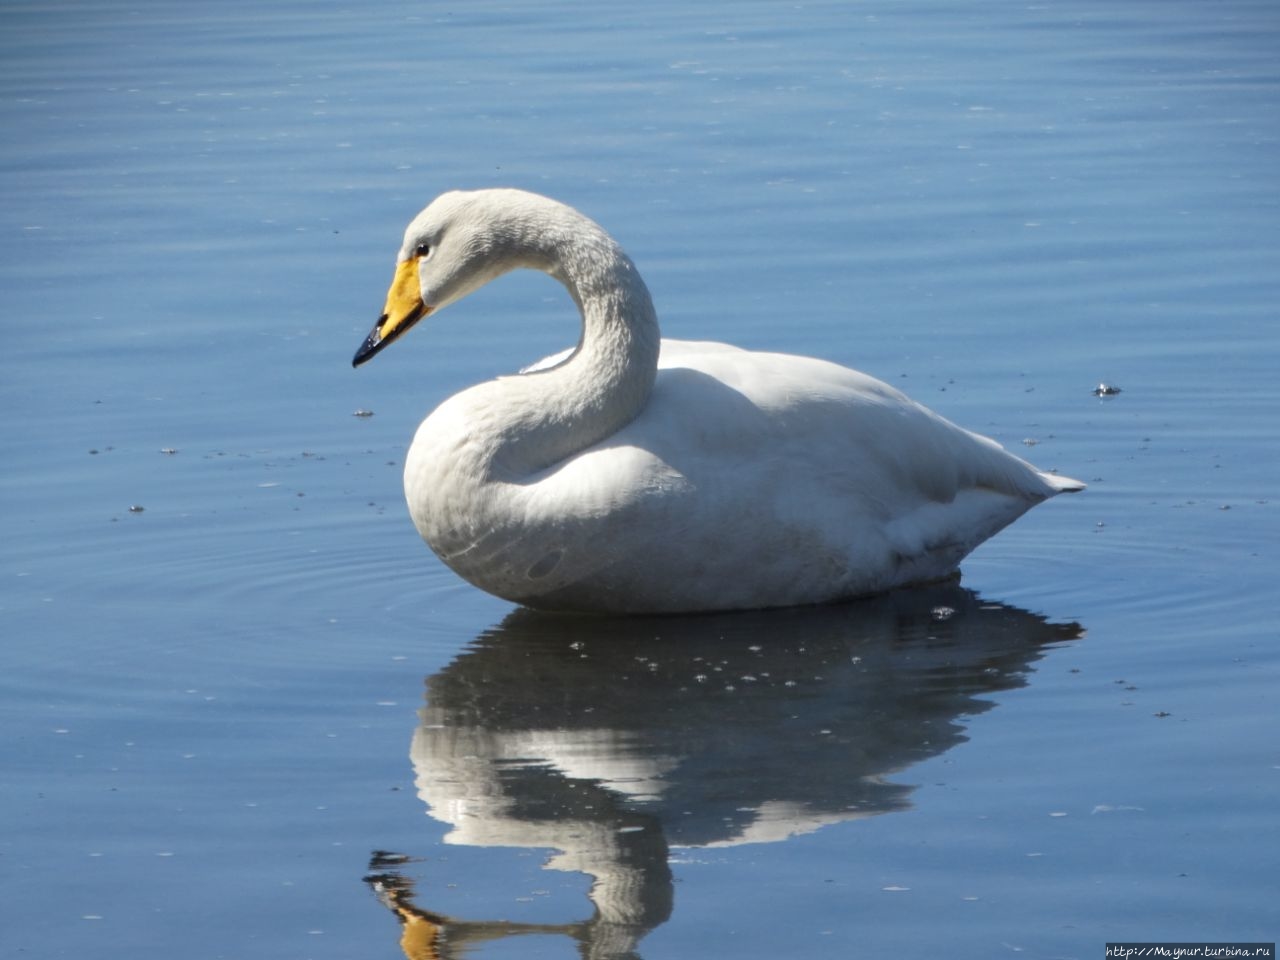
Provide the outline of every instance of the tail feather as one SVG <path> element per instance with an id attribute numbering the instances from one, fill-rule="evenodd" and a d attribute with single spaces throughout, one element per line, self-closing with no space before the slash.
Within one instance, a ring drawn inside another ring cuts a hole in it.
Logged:
<path id="1" fill-rule="evenodd" d="M 1080 481 L 1071 478 L 1050 473 L 1041 472 L 1039 476 L 1052 488 L 1053 494 L 1062 493 L 1072 493 L 1084 490 L 1087 485 Z"/>

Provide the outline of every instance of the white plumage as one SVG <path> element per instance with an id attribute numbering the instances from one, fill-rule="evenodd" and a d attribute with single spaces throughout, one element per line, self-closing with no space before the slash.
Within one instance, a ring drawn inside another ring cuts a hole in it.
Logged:
<path id="1" fill-rule="evenodd" d="M 661 340 L 649 293 L 630 259 L 597 224 L 563 204 L 518 190 L 445 193 L 408 226 L 385 312 L 354 358 L 359 365 L 423 317 L 517 266 L 543 270 L 564 284 L 583 315 L 578 348 L 506 377 L 472 387 L 446 400 L 420 425 L 406 460 L 405 490 L 413 522 L 427 543 L 457 573 L 485 591 L 531 606 L 611 612 L 679 612 L 772 607 L 840 600 L 949 576 L 970 551 L 1036 503 L 1084 484 L 1039 471 L 987 439 L 961 429 L 871 377 L 819 359 L 740 350 L 723 344 Z"/>

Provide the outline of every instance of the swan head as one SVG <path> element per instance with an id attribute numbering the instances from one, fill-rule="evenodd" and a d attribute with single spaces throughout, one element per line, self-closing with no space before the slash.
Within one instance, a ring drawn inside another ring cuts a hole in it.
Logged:
<path id="1" fill-rule="evenodd" d="M 416 216 L 406 229 L 383 312 L 353 358 L 353 366 L 361 365 L 412 327 L 418 320 L 460 299 L 504 273 L 521 266 L 555 272 L 555 255 L 547 240 L 555 232 L 547 229 L 557 218 L 555 212 L 569 209 L 554 201 L 519 190 L 489 189 L 469 192 L 455 191 L 441 195 Z"/>

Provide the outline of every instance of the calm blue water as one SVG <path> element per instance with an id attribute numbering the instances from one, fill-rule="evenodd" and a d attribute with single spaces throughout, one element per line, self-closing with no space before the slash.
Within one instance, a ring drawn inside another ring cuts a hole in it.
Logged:
<path id="1" fill-rule="evenodd" d="M 1280 15 L 1271 0 L 674 4 L 190 4 L 7 4 L 0 8 L 0 305 L 6 319 L 0 561 L 0 885 L 5 956 L 372 957 L 777 956 L 1101 957 L 1106 940 L 1276 940 L 1280 743 L 1277 739 L 1280 391 Z M 572 305 L 545 276 L 512 276 L 454 307 L 358 372 L 348 360 L 380 308 L 404 223 L 442 189 L 501 184 L 533 188 L 581 207 L 621 238 L 647 277 L 668 334 L 820 355 L 867 370 L 1040 463 L 1091 482 L 1088 493 L 1042 506 L 969 559 L 962 588 L 915 592 L 839 609 L 655 621 L 584 621 L 532 616 L 462 585 L 421 545 L 403 509 L 399 463 L 416 422 L 446 395 L 573 342 Z"/>

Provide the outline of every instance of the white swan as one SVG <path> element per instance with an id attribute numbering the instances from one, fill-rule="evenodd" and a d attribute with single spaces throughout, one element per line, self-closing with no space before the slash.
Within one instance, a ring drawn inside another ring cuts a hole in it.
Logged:
<path id="1" fill-rule="evenodd" d="M 421 536 L 448 566 L 480 589 L 529 606 L 611 612 L 682 612 L 772 607 L 835 601 L 946 577 L 973 548 L 1050 495 L 1084 488 L 1080 482 L 1040 472 L 991 441 L 961 429 L 871 377 L 819 359 L 746 351 L 722 344 L 662 340 L 650 296 L 632 261 L 600 226 L 564 204 L 519 190 L 490 189 L 442 194 L 407 227 L 384 313 L 354 357 L 353 366 L 369 359 L 420 320 L 517 266 L 542 270 L 562 282 L 582 313 L 582 335 L 575 350 L 449 397 L 420 425 L 407 456 L 404 481 L 410 513 Z"/>

